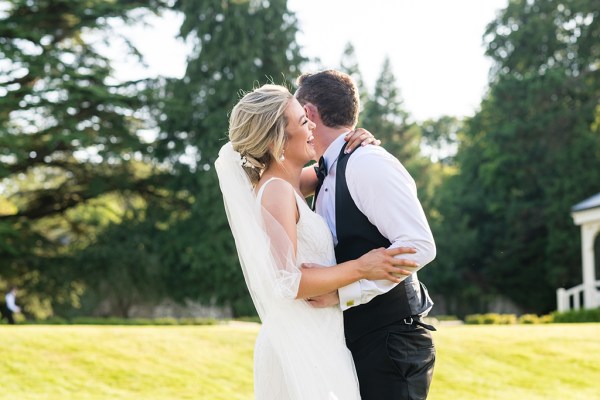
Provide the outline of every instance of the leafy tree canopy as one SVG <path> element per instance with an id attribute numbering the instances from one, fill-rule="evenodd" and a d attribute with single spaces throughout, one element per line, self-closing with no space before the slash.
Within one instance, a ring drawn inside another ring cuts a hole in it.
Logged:
<path id="1" fill-rule="evenodd" d="M 441 193 L 440 211 L 456 234 L 439 237 L 446 248 L 462 249 L 445 261 L 468 286 L 474 282 L 484 293 L 504 295 L 526 310 L 542 313 L 554 309 L 555 290 L 559 287 L 568 287 L 581 282 L 578 230 L 573 224 L 569 212 L 572 205 L 597 192 L 600 179 L 600 137 L 598 129 L 600 86 L 598 63 L 600 49 L 597 1 L 537 1 L 513 0 L 486 29 L 487 53 L 495 62 L 489 91 L 476 116 L 466 122 L 463 140 L 456 157 L 459 173 L 446 182 Z"/>
<path id="2" fill-rule="evenodd" d="M 3 278 L 19 282 L 47 293 L 57 293 L 60 279 L 69 287 L 66 258 L 67 245 L 78 238 L 78 221 L 70 219 L 68 211 L 109 193 L 152 195 L 155 190 L 152 173 L 140 166 L 148 160 L 149 148 L 139 133 L 146 125 L 144 111 L 148 98 L 144 81 L 120 82 L 114 78 L 110 61 L 100 50 L 103 42 L 109 43 L 112 21 L 133 22 L 143 17 L 145 13 L 158 11 L 164 4 L 160 1 L 110 1 L 12 0 L 3 2 L 0 17 L 0 201 L 0 256 Z M 61 218 L 72 228 L 62 230 L 64 234 L 57 234 L 55 218 Z M 130 45 L 129 52 L 137 54 Z"/>

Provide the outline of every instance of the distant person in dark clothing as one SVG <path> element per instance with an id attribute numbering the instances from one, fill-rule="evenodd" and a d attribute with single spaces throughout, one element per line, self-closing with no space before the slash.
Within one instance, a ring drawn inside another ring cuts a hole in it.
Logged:
<path id="1" fill-rule="evenodd" d="M 14 313 L 18 313 L 21 311 L 20 307 L 16 305 L 16 300 L 17 288 L 13 286 L 10 291 L 6 294 L 5 299 L 5 303 L 1 305 L 2 318 L 6 318 L 9 324 L 15 324 L 14 317 Z"/>

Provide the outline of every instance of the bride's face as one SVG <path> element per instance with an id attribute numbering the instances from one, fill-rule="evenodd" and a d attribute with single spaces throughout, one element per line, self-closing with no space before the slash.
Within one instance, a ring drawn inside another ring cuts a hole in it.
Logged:
<path id="1" fill-rule="evenodd" d="M 308 119 L 303 108 L 295 98 L 292 98 L 288 104 L 285 112 L 287 120 L 287 124 L 286 128 L 287 138 L 284 155 L 285 159 L 303 166 L 308 162 L 316 158 L 316 153 L 313 142 L 314 138 L 312 132 L 315 127 L 314 123 Z"/>

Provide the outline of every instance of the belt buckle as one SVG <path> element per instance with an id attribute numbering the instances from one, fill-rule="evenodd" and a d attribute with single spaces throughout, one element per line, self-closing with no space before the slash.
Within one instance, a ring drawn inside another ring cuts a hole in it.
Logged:
<path id="1" fill-rule="evenodd" d="M 414 321 L 412 317 L 406 317 L 408 318 L 404 318 L 403 321 L 405 325 L 413 325 Z"/>

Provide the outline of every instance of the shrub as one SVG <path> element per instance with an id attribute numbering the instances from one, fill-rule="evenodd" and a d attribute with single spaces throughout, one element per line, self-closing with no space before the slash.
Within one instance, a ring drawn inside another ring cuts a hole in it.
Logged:
<path id="1" fill-rule="evenodd" d="M 261 323 L 260 317 L 256 316 L 243 316 L 245 317 L 241 317 L 235 318 L 236 321 L 247 322 L 252 322 Z"/>
<path id="2" fill-rule="evenodd" d="M 178 325 L 179 323 L 177 319 L 176 318 L 168 317 L 161 317 L 163 318 L 150 319 L 144 320 L 147 321 L 142 324 L 146 325 Z"/>
<path id="3" fill-rule="evenodd" d="M 507 325 L 512 324 L 545 324 L 555 322 L 554 315 L 550 314 L 541 316 L 534 314 L 524 314 L 517 318 L 515 314 L 503 314 L 490 313 L 486 314 L 477 314 L 467 315 L 465 319 L 465 324 L 497 324 L 501 325 L 503 324 Z"/>
<path id="4" fill-rule="evenodd" d="M 553 320 L 553 316 L 549 314 L 545 315 L 539 316 L 535 314 L 522 314 L 518 319 L 518 323 L 521 324 L 546 324 L 554 322 Z"/>
<path id="5" fill-rule="evenodd" d="M 213 318 L 182 318 L 178 320 L 179 325 L 215 325 L 219 323 L 219 321 Z"/>
<path id="6" fill-rule="evenodd" d="M 540 323 L 544 324 L 556 322 L 554 321 L 554 317 L 552 314 L 548 314 L 540 317 Z"/>
<path id="7" fill-rule="evenodd" d="M 40 319 L 28 320 L 24 323 L 28 324 L 36 325 L 40 324 L 41 325 L 62 325 L 69 324 L 68 320 L 64 318 L 54 316 L 56 317 L 45 318 L 47 319 Z"/>
<path id="8" fill-rule="evenodd" d="M 554 312 L 552 315 L 554 322 L 559 323 L 573 323 L 596 322 L 600 322 L 600 307 L 593 309 L 585 309 L 575 310 L 559 313 L 561 312 Z"/>
<path id="9" fill-rule="evenodd" d="M 128 320 L 124 318 L 110 317 L 76 317 L 70 320 L 70 324 L 83 325 L 127 325 L 132 324 Z"/>
<path id="10" fill-rule="evenodd" d="M 473 314 L 465 316 L 465 324 L 498 324 L 502 325 L 515 324 L 517 323 L 517 317 L 513 314 L 506 314 L 489 313 L 485 314 Z"/>

